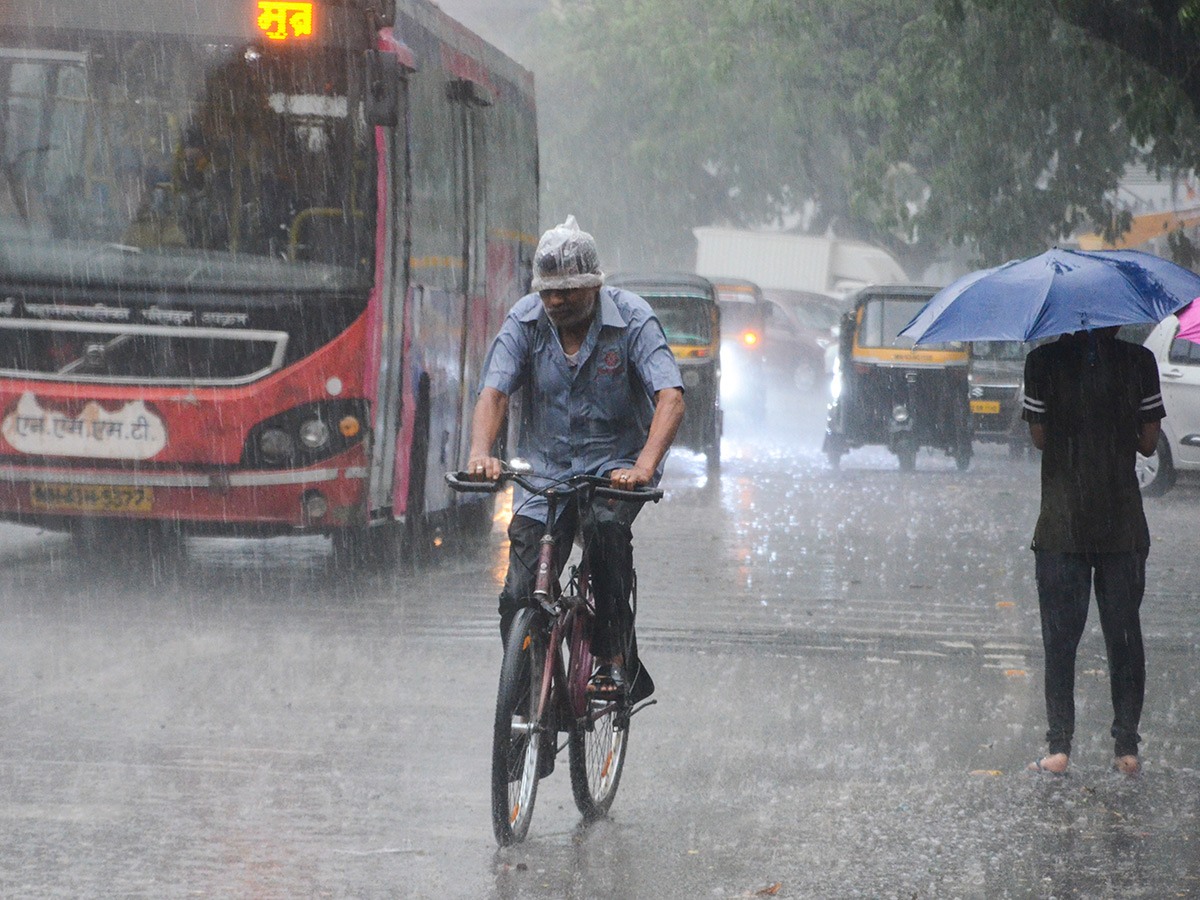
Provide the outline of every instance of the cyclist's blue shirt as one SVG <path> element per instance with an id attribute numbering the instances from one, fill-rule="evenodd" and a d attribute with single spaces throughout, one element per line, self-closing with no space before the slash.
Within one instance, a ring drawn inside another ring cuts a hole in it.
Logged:
<path id="1" fill-rule="evenodd" d="M 481 385 L 494 388 L 510 397 L 518 396 L 520 422 L 517 455 L 529 461 L 535 472 L 565 477 L 575 474 L 604 474 L 612 469 L 632 466 L 645 443 L 654 411 L 654 394 L 666 388 L 683 388 L 680 373 L 660 324 L 648 303 L 634 293 L 604 286 L 599 291 L 599 309 L 578 354 L 576 366 L 571 366 L 537 292 L 524 297 L 512 307 L 490 348 Z M 546 503 L 517 487 L 513 505 L 516 513 L 545 521 Z"/>

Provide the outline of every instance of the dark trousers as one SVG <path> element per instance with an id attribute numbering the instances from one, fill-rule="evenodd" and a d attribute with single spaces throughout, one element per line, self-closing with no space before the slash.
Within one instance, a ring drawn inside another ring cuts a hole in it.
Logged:
<path id="1" fill-rule="evenodd" d="M 1036 572 L 1045 656 L 1045 695 L 1049 728 L 1047 735 L 1050 753 L 1070 753 L 1075 723 L 1074 685 L 1077 648 L 1086 625 L 1090 592 L 1093 582 L 1107 654 L 1114 717 L 1111 731 L 1117 756 L 1136 754 L 1140 738 L 1137 732 L 1144 700 L 1145 662 L 1139 612 L 1145 585 L 1146 551 L 1114 553 L 1066 553 L 1036 551 Z"/>
<path id="2" fill-rule="evenodd" d="M 570 502 L 559 510 L 554 528 L 556 569 L 561 570 L 570 553 L 578 530 L 589 561 L 596 611 L 596 627 L 592 639 L 592 654 L 603 660 L 624 653 L 632 641 L 633 613 L 630 605 L 633 577 L 632 522 L 640 510 L 641 504 L 594 500 L 581 511 L 576 502 Z M 510 550 L 508 572 L 499 600 L 501 637 L 506 637 L 509 625 L 519 610 L 531 602 L 544 523 L 516 514 L 509 525 Z"/>

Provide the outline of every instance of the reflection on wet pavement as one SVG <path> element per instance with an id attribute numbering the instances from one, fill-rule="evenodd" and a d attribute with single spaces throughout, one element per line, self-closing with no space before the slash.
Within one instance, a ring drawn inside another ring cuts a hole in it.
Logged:
<path id="1" fill-rule="evenodd" d="M 503 503 L 490 539 L 468 552 L 448 534 L 431 562 L 376 573 L 339 570 L 324 539 L 187 540 L 173 552 L 142 560 L 131 548 L 88 558 L 62 537 L 9 528 L 0 573 L 0 734 L 0 895 L 18 897 L 426 898 L 474 900 L 694 900 L 701 897 L 884 898 L 1103 898 L 1200 896 L 1197 635 L 1194 484 L 1146 504 L 1154 540 L 1144 614 L 1150 670 L 1143 727 L 1146 774 L 1133 780 L 1110 773 L 1109 700 L 1102 641 L 1091 626 L 1078 667 L 1079 731 L 1071 776 L 1045 779 L 1022 770 L 1043 747 L 1040 641 L 1028 541 L 1038 501 L 1037 464 L 984 446 L 966 473 L 928 453 L 904 476 L 884 451 L 854 450 L 834 473 L 820 454 L 820 403 L 811 397 L 784 409 L 775 397 L 773 433 L 731 420 L 721 477 L 708 478 L 704 458 L 680 452 L 668 462 L 666 502 L 647 509 L 636 525 L 642 651 L 659 687 L 656 706 L 634 717 L 629 763 L 610 819 L 584 827 L 572 802 L 565 765 L 541 785 L 530 839 L 496 852 L 488 819 L 487 780 L 499 649 L 494 610 L 505 563 Z"/>

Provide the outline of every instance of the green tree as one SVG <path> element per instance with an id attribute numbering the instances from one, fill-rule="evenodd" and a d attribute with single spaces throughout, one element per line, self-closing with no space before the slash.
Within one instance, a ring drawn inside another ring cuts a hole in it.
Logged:
<path id="1" fill-rule="evenodd" d="M 1145 87 L 1146 71 L 1103 49 L 1043 11 L 998 6 L 992 10 L 968 6 L 953 20 L 928 12 L 906 23 L 893 67 L 876 85 L 872 102 L 887 110 L 884 137 L 854 174 L 857 209 L 862 216 L 916 245 L 928 234 L 937 243 L 967 244 L 975 249 L 981 262 L 993 263 L 1038 252 L 1080 228 L 1096 226 L 1111 231 L 1124 225 L 1109 198 L 1127 165 L 1139 156 L 1125 116 L 1132 91 Z M 897 196 L 887 177 L 899 167 L 925 188 L 922 197 Z"/>
<path id="2" fill-rule="evenodd" d="M 1122 222 L 1106 199 L 1139 145 L 1164 164 L 1178 164 L 1195 131 L 1187 120 L 1166 114 L 1174 87 L 1126 54 L 1115 53 L 1067 22 L 1061 11 L 1033 0 L 977 0 L 751 0 L 564 0 L 548 25 L 538 83 L 544 140 L 544 210 L 549 219 L 577 212 L 610 252 L 613 267 L 690 265 L 693 226 L 716 223 L 748 226 L 785 223 L 875 241 L 895 251 L 915 275 L 948 244 L 964 245 L 987 263 L 1038 251 L 1079 227 L 1121 228 Z"/>
<path id="3" fill-rule="evenodd" d="M 684 0 L 597 0 L 568 6 L 548 24 L 538 81 L 543 140 L 543 209 L 546 220 L 559 220 L 572 211 L 597 235 L 612 266 L 690 266 L 692 250 L 691 227 L 718 221 L 746 224 L 770 219 L 795 201 L 796 165 L 788 158 L 792 137 L 775 112 L 787 104 L 769 56 L 754 49 L 772 40 L 769 21 L 749 14 L 754 4 Z"/>

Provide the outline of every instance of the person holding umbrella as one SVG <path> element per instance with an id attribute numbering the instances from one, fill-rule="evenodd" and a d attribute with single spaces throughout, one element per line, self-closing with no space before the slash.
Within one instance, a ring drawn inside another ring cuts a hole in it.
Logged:
<path id="1" fill-rule="evenodd" d="M 1086 252 L 1054 248 L 1040 255 L 967 275 L 937 293 L 901 333 L 919 343 L 955 340 L 1055 340 L 1032 350 L 1026 360 L 1023 411 L 1033 442 L 1042 452 L 1040 511 L 1032 541 L 1046 661 L 1044 681 L 1050 751 L 1027 767 L 1038 773 L 1066 774 L 1075 727 L 1074 676 L 1077 649 L 1085 626 L 1093 583 L 1106 645 L 1113 707 L 1114 768 L 1127 775 L 1140 772 L 1138 732 L 1145 688 L 1145 657 L 1139 617 L 1150 538 L 1135 472 L 1136 453 L 1150 455 L 1155 449 L 1164 412 L 1155 359 L 1148 349 L 1116 339 L 1120 325 L 1160 321 L 1200 296 L 1200 276 L 1157 256 L 1128 250 Z"/>
<path id="2" fill-rule="evenodd" d="M 1093 582 L 1107 652 L 1114 717 L 1111 733 L 1115 741 L 1115 768 L 1126 775 L 1139 773 L 1138 730 L 1144 697 L 1145 661 L 1139 613 L 1145 585 L 1145 568 L 1150 539 L 1135 471 L 1136 453 L 1153 454 L 1164 412 L 1155 358 L 1146 348 L 1116 339 L 1117 326 L 1064 335 L 1031 351 L 1026 361 L 1023 415 L 1035 446 L 1042 451 L 1040 511 L 1032 541 L 1045 657 L 1045 687 L 1049 753 L 1028 766 L 1033 771 L 1062 775 L 1067 771 L 1075 724 L 1074 685 L 1077 647 L 1084 632 Z"/>

